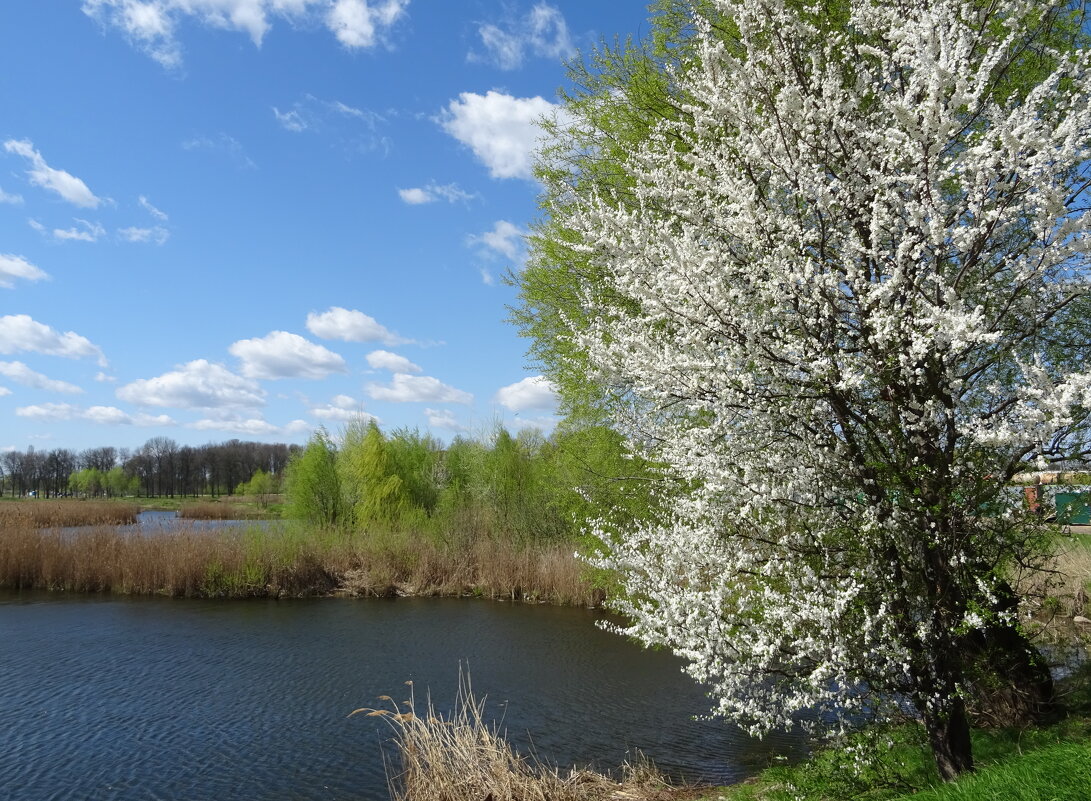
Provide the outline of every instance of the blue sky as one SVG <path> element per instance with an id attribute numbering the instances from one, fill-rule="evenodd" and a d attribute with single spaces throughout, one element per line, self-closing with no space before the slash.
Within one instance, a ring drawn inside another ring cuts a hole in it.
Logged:
<path id="1" fill-rule="evenodd" d="M 646 31 L 646 6 L 638 2 L 516 2 L 433 0 L 40 0 L 3 4 L 0 21 L 0 449 L 136 447 L 155 435 L 194 445 L 234 438 L 302 443 L 319 424 L 335 432 L 353 415 L 374 415 L 385 428 L 420 427 L 447 439 L 459 431 L 481 432 L 499 418 L 511 425 L 553 426 L 555 402 L 549 386 L 527 367 L 526 344 L 504 320 L 515 293 L 498 279 L 526 256 L 522 236 L 538 213 L 530 165 L 537 132 L 532 121 L 549 111 L 566 79 L 561 61 L 612 36 Z"/>

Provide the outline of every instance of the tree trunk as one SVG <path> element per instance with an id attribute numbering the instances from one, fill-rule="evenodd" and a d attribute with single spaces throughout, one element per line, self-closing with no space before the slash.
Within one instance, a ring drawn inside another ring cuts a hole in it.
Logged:
<path id="1" fill-rule="evenodd" d="M 925 713 L 924 722 L 940 777 L 945 781 L 950 781 L 974 769 L 969 723 L 965 705 L 962 699 L 953 695 L 944 708 L 938 711 Z"/>

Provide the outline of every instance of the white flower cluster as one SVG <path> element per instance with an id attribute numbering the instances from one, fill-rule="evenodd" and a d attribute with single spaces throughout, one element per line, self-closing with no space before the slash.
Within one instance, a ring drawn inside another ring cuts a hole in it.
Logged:
<path id="1" fill-rule="evenodd" d="M 601 378 L 629 386 L 637 413 L 618 422 L 635 448 L 658 460 L 689 489 L 671 501 L 670 518 L 619 533 L 603 522 L 595 532 L 611 546 L 598 563 L 620 571 L 629 593 L 618 605 L 631 622 L 623 631 L 684 655 L 695 678 L 710 685 L 720 712 L 744 721 L 756 732 L 787 725 L 803 710 L 877 711 L 866 689 L 907 694 L 922 708 L 950 693 L 950 672 L 939 655 L 958 629 L 989 625 L 978 609 L 1009 546 L 1013 512 L 983 508 L 1026 457 L 1058 458 L 1083 448 L 1091 399 L 1091 371 L 1082 361 L 1087 342 L 1075 324 L 1088 293 L 1087 185 L 1091 160 L 1091 79 L 1084 51 L 1050 53 L 1055 68 L 1026 93 L 1004 83 L 1041 8 L 1037 1 L 883 3 L 853 0 L 847 24 L 831 30 L 787 0 L 714 0 L 714 13 L 738 26 L 735 42 L 695 10 L 697 60 L 675 78 L 684 113 L 663 125 L 620 166 L 628 176 L 623 196 L 601 187 L 554 210 L 611 289 L 589 286 L 584 301 L 594 323 L 571 334 Z"/>

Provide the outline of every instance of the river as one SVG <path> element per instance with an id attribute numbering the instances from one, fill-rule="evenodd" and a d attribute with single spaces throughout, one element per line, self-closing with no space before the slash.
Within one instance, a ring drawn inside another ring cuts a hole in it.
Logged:
<path id="1" fill-rule="evenodd" d="M 413 681 L 419 702 L 428 689 L 441 709 L 454 698 L 460 666 L 468 667 L 476 695 L 487 695 L 486 712 L 500 721 L 512 740 L 550 763 L 615 767 L 637 748 L 675 776 L 697 781 L 729 782 L 755 772 L 776 756 L 799 754 L 801 737 L 785 735 L 757 743 L 723 721 L 693 721 L 708 709 L 702 690 L 680 672 L 680 662 L 668 653 L 647 651 L 594 625 L 601 613 L 590 610 L 460 599 L 326 599 L 233 601 L 142 599 L 9 592 L 0 596 L 0 795 L 4 801 L 127 800 L 387 799 L 383 744 L 389 735 L 380 719 L 348 715 L 355 707 L 380 706 L 379 695 L 407 698 L 405 681 Z"/>

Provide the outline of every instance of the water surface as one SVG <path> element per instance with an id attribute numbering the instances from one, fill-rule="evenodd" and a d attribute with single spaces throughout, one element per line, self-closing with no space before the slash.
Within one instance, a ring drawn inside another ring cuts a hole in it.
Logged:
<path id="1" fill-rule="evenodd" d="M 408 698 L 405 681 L 413 681 L 419 700 L 429 689 L 440 708 L 453 700 L 460 665 L 468 665 L 476 693 L 487 696 L 488 715 L 502 720 L 511 738 L 551 763 L 615 766 L 638 748 L 672 773 L 693 780 L 727 782 L 752 773 L 778 755 L 799 752 L 799 737 L 782 736 L 759 744 L 723 722 L 692 721 L 706 710 L 708 701 L 670 654 L 646 651 L 593 625 L 600 614 L 589 610 L 454 599 L 331 599 L 229 601 L 108 598 L 23 593 L 0 595 L 0 799 L 185 799 L 386 799 L 382 744 L 388 735 L 379 719 L 346 715 L 359 706 L 379 706 L 378 695 Z"/>

